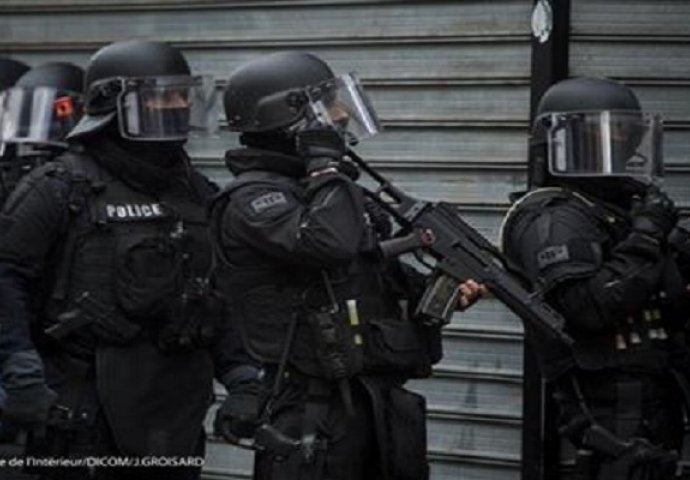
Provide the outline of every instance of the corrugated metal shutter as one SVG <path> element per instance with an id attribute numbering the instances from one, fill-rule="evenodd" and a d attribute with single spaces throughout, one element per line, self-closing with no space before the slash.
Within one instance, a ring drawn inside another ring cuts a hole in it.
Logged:
<path id="1" fill-rule="evenodd" d="M 4 0 L 0 8 L 0 50 L 34 64 L 59 58 L 85 64 L 90 54 L 104 42 L 132 37 L 168 40 L 183 48 L 195 70 L 224 77 L 236 66 L 256 54 L 286 48 L 310 50 L 320 55 L 338 71 L 358 70 L 384 121 L 386 132 L 357 150 L 412 195 L 457 203 L 470 221 L 493 240 L 508 202 L 507 194 L 523 186 L 529 95 L 530 56 L 529 29 L 530 3 L 523 0 L 463 1 L 419 0 L 271 0 L 223 1 L 183 0 Z M 412 387 L 426 395 L 429 403 L 429 451 L 434 479 L 516 480 L 519 476 L 521 409 L 522 329 L 512 314 L 495 301 L 488 300 L 456 318 L 445 331 L 446 356 L 432 379 L 411 382 Z M 248 478 L 252 462 L 248 453 L 210 440 L 206 473 L 209 478 Z M 216 139 L 189 144 L 195 160 L 221 185 L 229 178 L 219 159 L 232 140 Z"/>
<path id="2" fill-rule="evenodd" d="M 673 0 L 574 0 L 573 7 L 570 69 L 573 75 L 600 75 L 618 79 L 632 87 L 640 98 L 644 109 L 662 113 L 665 118 L 665 135 L 664 154 L 668 166 L 665 185 L 676 201 L 685 207 L 689 206 L 690 192 L 690 2 Z"/>

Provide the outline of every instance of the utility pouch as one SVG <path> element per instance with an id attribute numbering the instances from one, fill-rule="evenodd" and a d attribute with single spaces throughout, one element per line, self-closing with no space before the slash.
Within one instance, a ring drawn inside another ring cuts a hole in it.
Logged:
<path id="1" fill-rule="evenodd" d="M 161 318 L 166 316 L 170 300 L 174 298 L 179 291 L 181 272 L 180 258 L 174 244 L 162 235 L 145 235 L 141 234 L 119 239 L 116 254 L 116 271 L 115 292 L 117 300 L 120 306 L 127 315 L 134 318 Z"/>
<path id="2" fill-rule="evenodd" d="M 413 377 L 427 377 L 431 372 L 431 366 L 436 355 L 432 358 L 429 351 L 429 346 L 437 350 L 436 342 L 427 335 L 439 330 L 402 319 L 394 318 L 373 318 L 367 320 L 365 324 L 364 349 L 365 353 L 365 371 L 375 373 L 383 373 L 400 372 Z"/>
<path id="3" fill-rule="evenodd" d="M 389 398 L 386 419 L 388 444 L 384 450 L 388 457 L 391 478 L 398 480 L 426 480 L 429 476 L 429 469 L 426 457 L 426 426 L 425 422 L 426 404 L 424 397 L 395 385 L 389 392 Z"/>
<path id="4" fill-rule="evenodd" d="M 194 278 L 187 281 L 182 295 L 175 298 L 170 307 L 166 319 L 158 329 L 157 342 L 160 349 L 167 352 L 176 352 L 187 351 L 208 346 L 211 342 L 217 325 L 223 315 L 223 303 L 220 297 L 210 290 L 208 282 L 201 278 Z"/>
<path id="5" fill-rule="evenodd" d="M 313 345 L 316 361 L 314 366 L 316 371 L 305 371 L 305 373 L 331 380 L 342 379 L 354 376 L 362 371 L 363 363 L 361 337 L 355 328 L 345 319 L 342 311 L 335 312 L 318 311 L 307 313 L 306 318 L 313 341 Z M 299 363 L 300 354 L 295 357 Z"/>

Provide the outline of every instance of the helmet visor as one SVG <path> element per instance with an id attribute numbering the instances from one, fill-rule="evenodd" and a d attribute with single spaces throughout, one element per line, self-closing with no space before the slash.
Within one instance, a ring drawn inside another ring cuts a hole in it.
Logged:
<path id="1" fill-rule="evenodd" d="M 0 141 L 10 143 L 28 143 L 63 146 L 65 145 L 64 139 L 68 132 L 74 127 L 81 117 L 83 112 L 83 96 L 78 93 L 61 90 L 51 87 L 38 87 L 34 88 L 14 87 L 3 92 L 0 96 Z"/>
<path id="2" fill-rule="evenodd" d="M 343 134 L 349 144 L 356 144 L 359 140 L 376 135 L 382 129 L 374 108 L 355 74 L 349 73 L 326 81 L 307 89 L 307 94 L 309 98 L 311 108 L 316 120 L 322 124 L 331 126 Z"/>
<path id="3" fill-rule="evenodd" d="M 582 112 L 552 113 L 539 117 L 536 128 L 545 130 L 541 133 L 547 139 L 549 172 L 555 176 L 623 176 L 649 181 L 663 175 L 662 143 L 662 122 L 660 116 L 647 113 L 628 111 L 602 111 L 598 112 Z"/>
<path id="4" fill-rule="evenodd" d="M 159 77 L 129 78 L 123 80 L 124 86 L 117 103 L 120 132 L 123 137 L 134 140 L 154 141 L 183 140 L 192 135 L 209 135 L 218 131 L 218 99 L 213 78 L 198 76 L 161 76 Z"/>

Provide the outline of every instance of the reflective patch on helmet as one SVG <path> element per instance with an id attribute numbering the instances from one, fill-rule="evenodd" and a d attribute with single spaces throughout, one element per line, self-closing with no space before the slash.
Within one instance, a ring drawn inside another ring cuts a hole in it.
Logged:
<path id="1" fill-rule="evenodd" d="M 537 254 L 537 258 L 538 266 L 540 270 L 557 263 L 561 263 L 570 260 L 570 254 L 567 245 L 559 245 L 545 248 Z"/>
<path id="2" fill-rule="evenodd" d="M 54 101 L 54 105 L 55 113 L 57 118 L 62 119 L 72 116 L 75 112 L 73 103 L 71 97 L 67 96 L 63 96 L 58 98 Z"/>
<path id="3" fill-rule="evenodd" d="M 271 192 L 262 195 L 253 200 L 252 200 L 250 204 L 255 213 L 260 213 L 265 210 L 272 207 L 279 205 L 284 205 L 288 203 L 286 196 L 281 192 Z"/>

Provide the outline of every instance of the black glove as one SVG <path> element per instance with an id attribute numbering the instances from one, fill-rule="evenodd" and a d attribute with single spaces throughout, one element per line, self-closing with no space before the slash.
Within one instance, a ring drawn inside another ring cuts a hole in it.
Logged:
<path id="1" fill-rule="evenodd" d="M 216 413 L 214 421 L 214 434 L 222 437 L 232 443 L 238 443 L 239 439 L 252 437 L 259 424 L 259 419 L 263 397 L 263 384 L 259 377 L 257 368 L 241 365 L 222 377 L 221 382 L 225 385 L 227 392 L 227 397 Z"/>
<path id="2" fill-rule="evenodd" d="M 370 219 L 372 226 L 377 234 L 379 240 L 386 240 L 390 238 L 392 234 L 393 225 L 392 223 L 390 214 L 382 207 L 374 201 L 367 197 L 365 200 L 364 207 L 366 212 Z"/>
<path id="3" fill-rule="evenodd" d="M 296 150 L 299 156 L 305 159 L 306 164 L 307 174 L 311 174 L 331 167 L 336 167 L 346 153 L 347 149 L 345 142 L 341 135 L 335 129 L 328 127 L 316 127 L 304 129 L 296 134 Z"/>
<path id="4" fill-rule="evenodd" d="M 634 231 L 651 237 L 659 241 L 665 240 L 668 235 L 676 225 L 678 220 L 678 212 L 672 200 L 663 192 L 657 189 L 650 189 L 643 199 L 634 202 L 630 212 Z"/>
<path id="5" fill-rule="evenodd" d="M 629 464 L 629 474 L 628 478 L 632 480 L 665 480 L 674 478 L 677 466 L 678 456 L 676 453 L 667 451 L 663 447 L 653 444 L 644 438 L 634 438 L 629 441 L 630 445 L 622 454 L 620 459 Z"/>
<path id="6" fill-rule="evenodd" d="M 16 427 L 30 429 L 41 429 L 45 427 L 50 409 L 57 399 L 57 394 L 44 384 L 35 384 L 20 388 L 7 388 L 7 396 L 4 408 L 2 412 L 2 423 Z"/>
<path id="7" fill-rule="evenodd" d="M 26 350 L 13 353 L 7 357 L 2 366 L 2 380 L 7 396 L 2 413 L 2 422 L 18 427 L 32 429 L 41 428 L 45 425 L 50 408 L 57 398 L 56 394 L 46 386 L 44 377 L 43 364 L 39 355 L 35 350 Z"/>
<path id="8" fill-rule="evenodd" d="M 336 167 L 338 171 L 349 178 L 353 181 L 357 181 L 360 176 L 360 172 L 358 166 L 354 162 L 347 160 L 342 161 L 338 162 Z"/>

